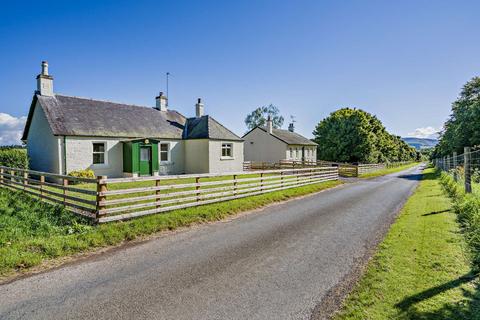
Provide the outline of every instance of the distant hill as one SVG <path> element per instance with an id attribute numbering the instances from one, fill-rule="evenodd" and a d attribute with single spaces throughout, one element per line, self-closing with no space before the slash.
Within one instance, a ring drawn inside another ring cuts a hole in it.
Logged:
<path id="1" fill-rule="evenodd" d="M 416 148 L 417 149 L 431 148 L 436 146 L 439 140 L 435 139 L 420 138 L 410 137 L 406 137 L 401 139 L 406 142 L 409 145 Z"/>

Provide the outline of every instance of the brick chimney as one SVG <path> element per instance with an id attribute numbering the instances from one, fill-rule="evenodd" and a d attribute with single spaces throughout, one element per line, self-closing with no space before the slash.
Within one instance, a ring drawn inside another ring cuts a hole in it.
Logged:
<path id="1" fill-rule="evenodd" d="M 289 124 L 288 131 L 293 132 L 294 132 L 294 123 L 293 122 Z"/>
<path id="2" fill-rule="evenodd" d="M 162 93 L 164 92 L 160 92 L 158 96 L 154 99 L 156 99 L 156 105 L 155 109 L 156 109 L 160 111 L 167 111 L 167 104 L 168 98 Z"/>
<path id="3" fill-rule="evenodd" d="M 37 93 L 44 96 L 54 96 L 53 91 L 53 78 L 48 72 L 48 62 L 46 61 L 42 61 L 42 69 L 41 74 L 40 74 L 36 77 L 37 81 Z"/>

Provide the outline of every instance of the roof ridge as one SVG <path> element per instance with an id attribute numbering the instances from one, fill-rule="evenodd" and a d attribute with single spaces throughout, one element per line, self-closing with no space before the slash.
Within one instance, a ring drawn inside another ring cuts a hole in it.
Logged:
<path id="1" fill-rule="evenodd" d="M 151 109 L 155 109 L 155 107 L 149 106 L 140 105 L 127 103 L 111 101 L 110 100 L 91 98 L 85 97 L 75 96 L 60 94 L 55 93 L 55 99 L 57 95 L 63 97 L 80 99 L 93 101 L 102 102 L 120 105 L 135 107 Z M 175 112 L 182 116 L 186 118 L 185 116 L 178 111 L 174 109 L 167 109 L 167 111 Z M 156 111 L 163 112 L 159 110 L 158 110 Z"/>

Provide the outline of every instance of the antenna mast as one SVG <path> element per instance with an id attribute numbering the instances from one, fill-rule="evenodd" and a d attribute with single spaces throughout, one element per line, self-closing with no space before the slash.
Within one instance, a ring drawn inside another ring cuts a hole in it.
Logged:
<path id="1" fill-rule="evenodd" d="M 170 73 L 168 72 L 166 72 L 166 89 L 167 99 L 166 104 L 168 107 L 169 93 L 169 79 Z"/>

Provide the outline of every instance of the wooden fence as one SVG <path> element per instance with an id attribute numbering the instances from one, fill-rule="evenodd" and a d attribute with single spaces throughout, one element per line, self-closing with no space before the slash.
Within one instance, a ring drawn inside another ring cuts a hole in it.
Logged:
<path id="1" fill-rule="evenodd" d="M 67 210 L 93 218 L 100 223 L 126 219 L 178 209 L 241 198 L 245 197 L 333 180 L 339 180 L 338 167 L 322 167 L 282 169 L 248 172 L 210 174 L 157 176 L 132 178 L 109 178 L 101 175 L 95 179 L 79 178 L 42 172 L 4 167 L 0 167 L 0 185 L 16 190 L 22 191 L 48 202 L 63 205 Z"/>
<path id="2" fill-rule="evenodd" d="M 211 174 L 126 178 L 113 179 L 99 178 L 99 201 L 98 222 L 104 222 L 129 219 L 140 216 L 206 204 L 230 200 L 322 182 L 332 180 L 338 180 L 338 168 L 326 167 L 327 168 L 280 169 L 248 173 L 242 172 L 227 174 Z"/>
<path id="3" fill-rule="evenodd" d="M 337 163 L 333 162 L 317 160 L 319 161 L 308 161 L 286 160 L 281 160 L 278 162 L 271 162 L 251 161 L 247 161 L 243 162 L 243 171 L 265 170 L 276 169 L 299 168 L 324 167 L 333 166 Z"/>
<path id="4" fill-rule="evenodd" d="M 97 193 L 95 189 L 82 188 L 75 184 L 82 183 L 96 183 L 97 179 L 80 178 L 69 176 L 29 170 L 0 166 L 0 185 L 15 190 L 21 191 L 34 196 L 38 196 L 41 200 L 56 204 L 60 204 L 70 211 L 89 217 L 95 218 L 97 209 Z"/>
<path id="5" fill-rule="evenodd" d="M 281 160 L 277 163 L 267 162 L 258 162 L 250 161 L 244 162 L 244 171 L 267 170 L 275 169 L 294 168 L 328 167 L 338 167 L 339 175 L 343 177 L 359 177 L 360 175 L 388 168 L 396 167 L 412 163 L 410 162 L 397 162 L 373 164 L 355 164 L 332 162 L 320 160 L 314 161 L 303 161 Z"/>

